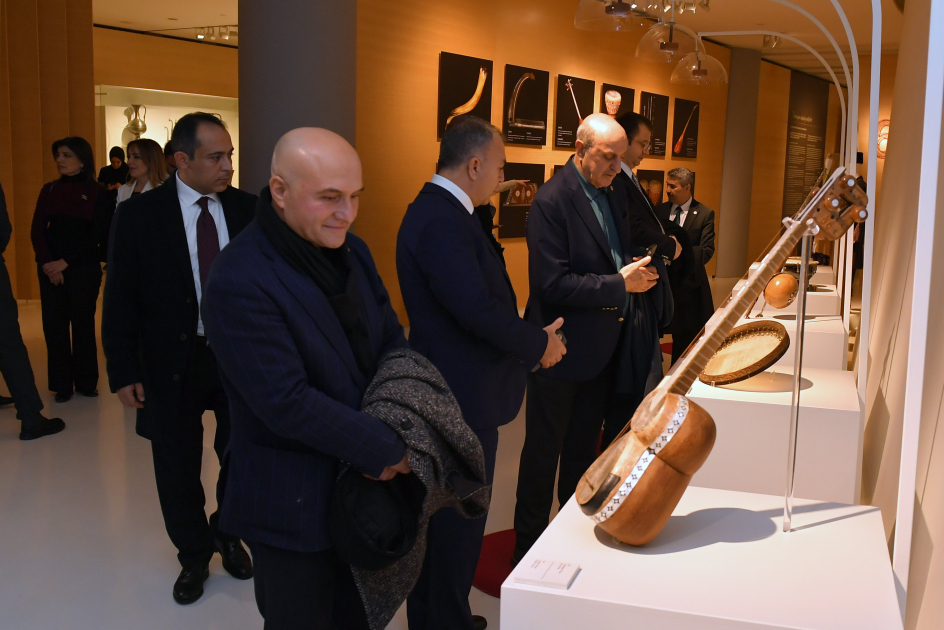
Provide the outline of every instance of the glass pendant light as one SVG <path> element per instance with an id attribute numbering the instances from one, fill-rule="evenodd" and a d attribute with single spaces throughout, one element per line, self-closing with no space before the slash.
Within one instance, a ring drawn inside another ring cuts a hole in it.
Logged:
<path id="1" fill-rule="evenodd" d="M 591 31 L 626 31 L 643 24 L 639 14 L 643 13 L 642 6 L 631 0 L 581 0 L 576 13 L 574 22 L 576 28 Z"/>
<path id="2" fill-rule="evenodd" d="M 669 21 L 654 25 L 650 29 L 641 39 L 637 46 L 635 57 L 641 60 L 665 63 L 676 63 L 688 54 L 698 52 L 706 54 L 704 46 L 695 32 L 687 27 L 675 23 L 674 19 L 675 5 L 673 1 L 666 9 L 671 11 Z"/>
<path id="3" fill-rule="evenodd" d="M 679 63 L 673 72 L 670 79 L 672 84 L 705 85 L 722 85 L 728 82 L 727 72 L 719 60 L 703 51 L 695 51 L 685 56 Z"/>

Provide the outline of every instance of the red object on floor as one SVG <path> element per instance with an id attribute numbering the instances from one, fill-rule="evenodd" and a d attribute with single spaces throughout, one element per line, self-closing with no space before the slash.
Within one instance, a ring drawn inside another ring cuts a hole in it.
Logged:
<path id="1" fill-rule="evenodd" d="M 671 342 L 660 343 L 662 353 L 671 355 L 672 353 L 672 342 L 670 341 Z"/>
<path id="2" fill-rule="evenodd" d="M 490 534 L 484 537 L 478 563 L 472 586 L 493 597 L 500 598 L 501 585 L 512 571 L 511 560 L 516 540 L 516 535 L 514 529 L 510 529 Z"/>

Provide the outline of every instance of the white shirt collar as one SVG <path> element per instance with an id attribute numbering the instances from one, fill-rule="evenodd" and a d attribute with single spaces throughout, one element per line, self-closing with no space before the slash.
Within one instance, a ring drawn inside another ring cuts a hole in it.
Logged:
<path id="1" fill-rule="evenodd" d="M 437 185 L 444 189 L 453 195 L 471 215 L 474 211 L 474 207 L 470 197 L 460 187 L 450 180 L 435 173 L 431 178 L 430 183 Z"/>
<path id="2" fill-rule="evenodd" d="M 202 195 L 187 185 L 177 175 L 176 180 L 178 196 L 182 210 L 185 210 L 196 204 L 199 199 L 204 196 L 208 197 L 215 202 L 220 203 L 218 195 L 215 192 L 208 195 Z"/>
<path id="3" fill-rule="evenodd" d="M 682 212 L 686 215 L 689 210 L 693 201 L 693 197 L 690 197 L 688 201 L 680 206 L 677 206 L 680 210 Z"/>
<path id="4" fill-rule="evenodd" d="M 625 162 L 621 162 L 621 168 L 624 173 L 632 179 L 636 178 L 635 177 L 631 169 Z"/>

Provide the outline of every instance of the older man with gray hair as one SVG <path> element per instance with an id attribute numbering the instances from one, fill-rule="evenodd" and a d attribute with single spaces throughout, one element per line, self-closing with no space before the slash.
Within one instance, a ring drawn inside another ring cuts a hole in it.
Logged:
<path id="1" fill-rule="evenodd" d="M 546 184 L 539 189 L 531 206 L 527 227 L 530 291 L 526 319 L 542 327 L 562 317 L 568 353 L 560 363 L 529 375 L 526 415 L 526 436 L 520 462 L 515 519 L 517 539 L 512 562 L 520 561 L 548 524 L 559 460 L 558 495 L 561 506 L 571 497 L 582 474 L 594 460 L 604 418 L 611 415 L 628 420 L 631 414 L 625 394 L 644 388 L 658 355 L 658 325 L 671 315 L 671 302 L 662 258 L 652 261 L 642 248 L 632 248 L 624 187 L 611 185 L 621 168 L 621 157 L 628 149 L 628 139 L 622 127 L 606 114 L 592 114 L 578 128 L 575 156 Z"/>
<path id="2" fill-rule="evenodd" d="M 714 310 L 710 287 L 705 266 L 713 257 L 715 246 L 714 211 L 693 198 L 694 173 L 687 168 L 679 167 L 669 171 L 666 178 L 666 190 L 669 201 L 659 205 L 656 209 L 656 214 L 665 226 L 672 222 L 683 231 L 682 241 L 686 235 L 689 243 L 683 243 L 683 247 L 691 246 L 694 260 L 680 277 L 672 279 L 672 289 L 676 305 L 675 316 L 665 332 L 672 334 L 672 362 L 677 361 L 712 315 Z"/>

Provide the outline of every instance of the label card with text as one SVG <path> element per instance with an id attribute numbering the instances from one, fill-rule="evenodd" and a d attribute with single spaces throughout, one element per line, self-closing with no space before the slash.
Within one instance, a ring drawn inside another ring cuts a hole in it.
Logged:
<path id="1" fill-rule="evenodd" d="M 515 573 L 515 582 L 527 585 L 554 588 L 566 590 L 570 587 L 580 570 L 577 564 L 546 560 L 534 559 L 526 565 L 519 565 Z"/>

